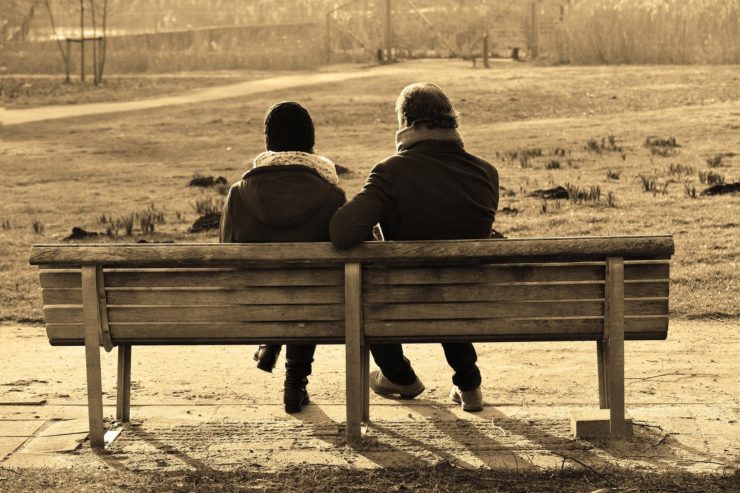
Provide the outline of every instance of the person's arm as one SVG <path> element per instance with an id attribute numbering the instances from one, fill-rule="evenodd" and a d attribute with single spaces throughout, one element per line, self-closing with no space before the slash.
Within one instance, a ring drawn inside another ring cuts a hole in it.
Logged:
<path id="1" fill-rule="evenodd" d="M 393 189 L 391 181 L 388 176 L 389 170 L 387 163 L 380 163 L 373 168 L 362 190 L 350 201 L 338 210 L 333 216 L 330 223 L 330 235 L 332 243 L 339 248 L 349 248 L 371 238 L 373 227 L 382 220 L 386 211 L 390 209 L 393 199 Z"/>
<path id="2" fill-rule="evenodd" d="M 225 201 L 221 216 L 219 230 L 219 243 L 231 243 L 235 242 L 233 235 L 233 223 L 231 217 L 231 207 L 232 193 L 238 193 L 238 189 L 232 187 L 229 192 Z"/>

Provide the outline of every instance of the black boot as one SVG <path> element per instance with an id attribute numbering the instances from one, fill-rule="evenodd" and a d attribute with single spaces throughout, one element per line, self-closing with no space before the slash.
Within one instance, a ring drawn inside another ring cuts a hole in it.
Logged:
<path id="1" fill-rule="evenodd" d="M 260 345 L 253 358 L 257 363 L 257 368 L 266 372 L 271 373 L 277 362 L 282 346 L 278 345 Z"/>
<path id="2" fill-rule="evenodd" d="M 285 413 L 297 413 L 301 411 L 303 406 L 309 403 L 309 397 L 306 388 L 308 381 L 306 378 L 291 378 L 287 375 L 284 386 L 284 397 Z"/>

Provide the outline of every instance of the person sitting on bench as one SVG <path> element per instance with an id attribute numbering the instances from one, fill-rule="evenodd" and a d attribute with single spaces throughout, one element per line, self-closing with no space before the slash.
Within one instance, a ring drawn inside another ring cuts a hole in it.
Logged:
<path id="1" fill-rule="evenodd" d="M 220 243 L 276 242 L 329 242 L 329 221 L 336 210 L 346 202 L 344 191 L 337 186 L 338 178 L 335 164 L 327 158 L 314 154 L 315 134 L 310 112 L 296 102 L 280 102 L 267 110 L 264 125 L 266 150 L 255 158 L 251 169 L 244 173 L 242 180 L 232 186 L 225 202 L 220 225 Z M 299 412 L 309 399 L 306 389 L 315 350 L 315 344 L 287 344 L 284 395 L 285 411 L 289 413 Z M 280 351 L 280 345 L 261 346 L 255 355 L 260 369 L 271 372 L 275 365 Z"/>
<path id="2" fill-rule="evenodd" d="M 467 152 L 457 130 L 458 119 L 450 100 L 440 87 L 430 83 L 414 83 L 402 89 L 396 104 L 399 130 L 396 134 L 397 154 L 390 156 L 373 168 L 362 191 L 335 213 L 330 225 L 331 240 L 338 248 L 348 248 L 367 239 L 376 223 L 380 224 L 386 240 L 420 240 L 481 239 L 490 237 L 499 199 L 498 171 L 488 162 Z M 370 373 L 370 387 L 379 394 L 413 398 L 425 389 L 404 355 L 401 344 L 376 344 L 369 347 L 380 370 Z M 471 343 L 444 343 L 443 347 L 447 361 L 454 371 L 451 398 L 467 411 L 482 410 L 481 378 L 475 349 Z"/>

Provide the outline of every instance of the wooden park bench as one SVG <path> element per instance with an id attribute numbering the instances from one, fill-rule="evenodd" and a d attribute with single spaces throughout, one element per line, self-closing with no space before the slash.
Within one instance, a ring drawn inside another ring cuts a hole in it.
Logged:
<path id="1" fill-rule="evenodd" d="M 610 410 L 609 433 L 622 437 L 625 431 L 624 374 L 624 340 L 665 340 L 668 327 L 669 260 L 674 250 L 672 236 L 604 237 L 400 242 L 369 242 L 342 252 L 326 243 L 234 244 L 114 244 L 36 245 L 31 248 L 30 263 L 39 266 L 47 333 L 52 346 L 85 345 L 86 353 L 90 439 L 93 447 L 104 447 L 100 346 L 109 351 L 118 346 L 117 421 L 130 420 L 131 352 L 134 345 L 305 343 L 346 344 L 346 370 L 347 440 L 352 443 L 360 439 L 362 421 L 369 421 L 368 386 L 368 344 L 388 342 L 499 341 L 596 341 L 600 408 Z"/>

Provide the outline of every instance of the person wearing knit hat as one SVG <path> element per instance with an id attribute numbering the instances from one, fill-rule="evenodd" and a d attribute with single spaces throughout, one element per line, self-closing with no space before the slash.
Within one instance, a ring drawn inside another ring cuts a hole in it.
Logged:
<path id="1" fill-rule="evenodd" d="M 498 173 L 490 163 L 466 151 L 458 127 L 458 117 L 449 98 L 439 86 L 426 82 L 410 84 L 402 90 L 397 100 L 396 107 L 399 129 L 396 134 L 396 153 L 374 167 L 360 193 L 338 211 L 331 220 L 330 233 L 333 244 L 340 248 L 349 248 L 366 240 L 378 222 L 387 240 L 418 240 L 477 239 L 490 237 L 499 199 Z M 369 347 L 379 369 L 370 373 L 370 386 L 378 394 L 413 398 L 423 392 L 424 386 L 415 373 L 400 344 L 382 344 Z M 481 375 L 476 363 L 477 357 L 474 346 L 469 343 L 444 343 L 443 347 L 447 361 L 454 371 L 450 397 L 466 411 L 482 410 Z"/>
<path id="2" fill-rule="evenodd" d="M 286 101 L 275 104 L 267 111 L 264 124 L 266 150 L 255 157 L 241 179 L 230 188 L 222 213 L 219 234 L 221 243 L 278 242 L 329 242 L 329 221 L 336 210 L 346 202 L 345 193 L 338 186 L 338 177 L 335 164 L 327 158 L 314 153 L 315 133 L 313 122 L 309 112 L 297 102 Z M 289 413 L 299 412 L 310 400 L 306 388 L 311 373 L 315 344 L 288 344 L 286 348 L 284 399 L 285 411 Z M 254 356 L 261 370 L 272 372 L 280 352 L 280 345 L 263 345 Z"/>

